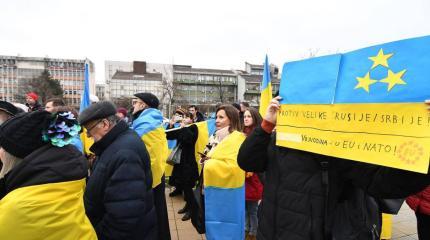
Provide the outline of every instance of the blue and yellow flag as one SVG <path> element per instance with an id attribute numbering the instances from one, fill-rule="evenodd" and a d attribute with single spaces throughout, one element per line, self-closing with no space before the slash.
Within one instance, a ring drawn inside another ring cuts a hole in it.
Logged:
<path id="1" fill-rule="evenodd" d="M 168 155 L 168 145 L 166 136 L 164 128 L 162 124 L 163 119 L 162 114 L 158 109 L 150 108 L 143 111 L 138 118 L 133 121 L 132 125 L 132 129 L 135 130 L 144 143 L 150 157 L 151 163 L 152 179 L 153 177 L 152 187 L 154 188 L 160 184 L 165 171 L 166 166 L 166 162 Z"/>
<path id="2" fill-rule="evenodd" d="M 7 239 L 22 240 L 33 239 L 56 240 L 60 239 L 65 240 L 85 239 L 92 240 L 96 240 L 97 236 L 90 221 L 87 217 L 85 213 L 83 198 L 86 183 L 84 179 L 80 180 L 44 184 L 22 187 L 16 189 L 8 193 L 0 202 L 0 239 Z"/>
<path id="3" fill-rule="evenodd" d="M 199 153 L 203 153 L 209 141 L 210 136 L 214 134 L 216 129 L 215 123 L 215 119 L 208 119 L 208 120 L 201 122 L 194 123 L 197 125 L 198 129 L 198 137 L 195 146 L 195 154 L 196 160 L 198 163 L 199 173 L 201 169 L 201 167 L 199 161 L 201 157 Z"/>
<path id="4" fill-rule="evenodd" d="M 208 119 L 208 120 L 200 122 L 195 123 L 198 129 L 198 137 L 195 144 L 195 156 L 199 170 L 199 173 L 201 169 L 201 165 L 199 161 L 201 157 L 199 153 L 203 153 L 205 148 L 209 141 L 210 136 L 214 134 L 215 130 L 216 130 L 215 121 L 214 119 Z M 168 140 L 169 155 L 175 146 L 176 146 L 177 142 L 176 140 Z M 173 170 L 173 166 L 169 165 L 166 165 L 166 169 L 165 174 L 167 176 L 171 176 Z M 179 123 L 177 126 L 174 127 L 179 127 Z"/>
<path id="5" fill-rule="evenodd" d="M 279 113 L 277 127 L 277 145 L 343 158 L 425 173 L 428 169 L 430 150 L 430 117 L 423 103 L 430 95 L 429 73 L 430 65 L 430 36 L 426 36 L 378 45 L 346 53 L 313 58 L 301 61 L 286 63 L 283 68 L 280 90 L 283 104 Z"/>
<path id="6" fill-rule="evenodd" d="M 81 96 L 81 100 L 79 112 L 81 113 L 84 110 L 91 104 L 90 100 L 89 79 L 90 78 L 89 73 L 89 64 L 85 62 L 84 83 L 84 88 L 83 92 Z M 84 129 L 80 135 L 80 139 L 76 140 L 74 145 L 79 149 L 82 150 L 85 155 L 87 155 L 91 154 L 90 148 L 94 143 L 93 139 L 88 137 L 87 138 L 86 129 Z"/>
<path id="7" fill-rule="evenodd" d="M 208 154 L 209 160 L 205 161 L 204 172 L 205 221 L 206 233 L 206 239 L 210 240 L 225 239 L 244 239 L 245 209 L 245 191 L 244 187 L 245 177 L 245 172 L 237 165 L 237 157 L 240 146 L 245 139 L 244 134 L 236 131 L 228 136 L 223 140 Z"/>
<path id="8" fill-rule="evenodd" d="M 266 111 L 272 98 L 272 88 L 271 83 L 270 68 L 267 55 L 266 54 L 265 60 L 263 74 L 263 78 L 261 88 L 260 102 L 259 111 L 261 116 L 265 116 Z"/>

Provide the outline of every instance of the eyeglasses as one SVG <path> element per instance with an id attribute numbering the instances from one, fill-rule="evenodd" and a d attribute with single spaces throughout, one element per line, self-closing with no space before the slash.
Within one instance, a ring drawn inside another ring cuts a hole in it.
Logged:
<path id="1" fill-rule="evenodd" d="M 138 103 L 142 104 L 144 102 L 137 99 L 133 99 L 132 101 L 132 105 L 134 105 Z"/>
<path id="2" fill-rule="evenodd" d="M 94 125 L 89 128 L 86 128 L 87 132 L 87 135 L 89 135 L 91 130 L 93 130 L 97 125 L 103 121 L 103 119 L 102 119 L 98 121 L 94 124 Z"/>

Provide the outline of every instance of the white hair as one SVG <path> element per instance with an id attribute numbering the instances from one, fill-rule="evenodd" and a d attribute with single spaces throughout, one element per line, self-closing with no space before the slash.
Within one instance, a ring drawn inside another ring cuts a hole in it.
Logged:
<path id="1" fill-rule="evenodd" d="M 9 172 L 17 165 L 23 160 L 7 152 L 6 150 L 2 149 L 4 152 L 3 160 L 2 158 L 1 160 L 3 164 L 3 165 L 0 172 L 0 179 L 3 178 Z"/>

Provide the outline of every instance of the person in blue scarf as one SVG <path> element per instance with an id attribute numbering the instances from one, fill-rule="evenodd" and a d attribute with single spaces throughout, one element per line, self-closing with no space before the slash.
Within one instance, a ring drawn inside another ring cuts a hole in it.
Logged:
<path id="1" fill-rule="evenodd" d="M 167 140 L 163 124 L 163 117 L 161 111 L 158 110 L 159 102 L 158 98 L 151 93 L 136 93 L 133 102 L 133 114 L 132 129 L 135 130 L 144 143 L 150 156 L 153 181 L 152 188 L 153 188 L 154 200 L 157 215 L 158 235 L 158 240 L 170 239 L 170 233 L 167 210 L 165 195 L 165 179 L 164 175 L 167 156 L 168 158 L 168 147 Z"/>

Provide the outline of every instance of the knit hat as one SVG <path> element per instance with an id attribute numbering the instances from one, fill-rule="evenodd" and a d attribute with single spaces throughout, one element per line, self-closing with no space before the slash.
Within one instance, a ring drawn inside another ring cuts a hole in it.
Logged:
<path id="1" fill-rule="evenodd" d="M 241 109 L 241 108 L 239 103 L 232 103 L 232 106 L 236 108 L 240 113 Z"/>
<path id="2" fill-rule="evenodd" d="M 175 113 L 178 113 L 185 116 L 187 112 L 185 112 L 187 111 L 182 108 L 177 108 L 175 111 Z"/>
<path id="3" fill-rule="evenodd" d="M 28 94 L 27 92 L 27 97 L 29 97 L 33 99 L 35 101 L 37 101 L 39 97 L 35 92 L 29 92 Z"/>
<path id="4" fill-rule="evenodd" d="M 102 119 L 116 114 L 117 112 L 115 105 L 112 102 L 108 101 L 99 101 L 101 102 L 94 103 L 87 108 L 82 112 L 80 114 L 78 120 L 81 125 L 83 125 L 93 120 Z"/>
<path id="5" fill-rule="evenodd" d="M 154 94 L 145 92 L 144 93 L 140 93 L 134 94 L 134 96 L 140 99 L 151 108 L 158 108 L 159 104 L 159 100 L 158 99 Z"/>
<path id="6" fill-rule="evenodd" d="M 124 114 L 122 115 L 127 116 L 127 109 L 120 107 L 122 108 L 118 108 L 117 111 L 119 113 Z"/>
<path id="7" fill-rule="evenodd" d="M 36 111 L 31 113 L 26 113 L 20 114 L 15 117 L 10 119 L 4 123 L 0 127 L 0 146 L 6 151 L 11 154 L 15 156 L 20 158 L 24 158 L 35 150 L 49 143 L 42 140 L 42 133 L 49 125 L 51 117 L 52 118 L 50 113 L 45 111 Z"/>
<path id="8" fill-rule="evenodd" d="M 19 109 L 12 104 L 8 102 L 4 101 L 0 101 L 0 111 L 3 111 L 12 116 L 15 116 L 19 111 Z"/>

